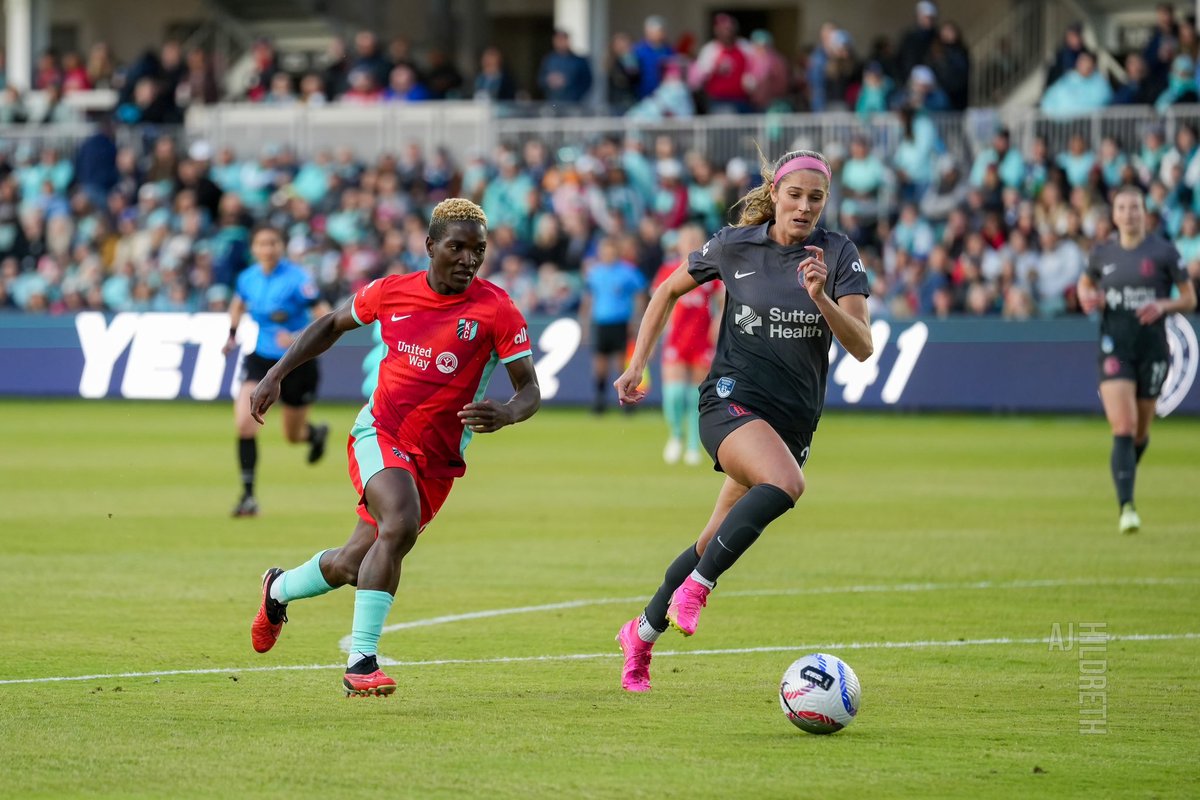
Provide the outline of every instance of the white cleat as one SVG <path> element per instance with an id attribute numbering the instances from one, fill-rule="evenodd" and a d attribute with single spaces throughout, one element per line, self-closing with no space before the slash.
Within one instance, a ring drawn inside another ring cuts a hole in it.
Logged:
<path id="1" fill-rule="evenodd" d="M 683 444 L 681 440 L 677 438 L 670 438 L 666 444 L 663 451 L 663 458 L 665 463 L 670 464 L 677 464 L 683 454 Z"/>
<path id="2" fill-rule="evenodd" d="M 1131 503 L 1126 503 L 1122 507 L 1119 519 L 1119 529 L 1121 533 L 1127 534 L 1136 533 L 1140 528 L 1140 518 L 1138 514 Z"/>
<path id="3" fill-rule="evenodd" d="M 700 451 L 696 450 L 688 450 L 685 454 L 683 460 L 686 465 L 691 466 L 697 466 L 702 463 L 703 459 Z"/>

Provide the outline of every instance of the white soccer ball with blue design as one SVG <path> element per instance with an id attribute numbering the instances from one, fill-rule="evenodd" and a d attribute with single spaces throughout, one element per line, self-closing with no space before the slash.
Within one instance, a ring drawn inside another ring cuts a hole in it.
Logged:
<path id="1" fill-rule="evenodd" d="M 789 720 L 802 731 L 815 734 L 831 734 L 851 724 L 858 712 L 860 697 L 860 683 L 854 671 L 839 658 L 828 654 L 814 653 L 796 660 L 786 671 L 781 682 L 779 694 L 781 708 Z"/>

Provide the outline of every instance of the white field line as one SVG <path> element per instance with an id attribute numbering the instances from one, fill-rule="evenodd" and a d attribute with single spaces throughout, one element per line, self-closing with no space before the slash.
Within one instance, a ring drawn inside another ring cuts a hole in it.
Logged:
<path id="1" fill-rule="evenodd" d="M 947 583 L 916 583 L 775 589 L 758 589 L 721 592 L 719 598 L 847 594 L 1026 589 L 1134 585 L 1158 586 L 1169 585 L 1194 585 L 1200 583 L 1200 579 L 1180 578 L 1114 578 L 1110 579 L 1052 579 Z M 605 605 L 642 605 L 649 598 L 641 597 L 584 599 L 547 604 L 485 610 L 433 617 L 388 625 L 383 628 L 383 633 L 495 617 Z M 352 638 L 348 634 L 339 641 L 339 648 L 348 654 Z"/>
<path id="2" fill-rule="evenodd" d="M 851 650 L 892 649 L 913 649 L 1007 645 L 1048 645 L 1061 642 L 1051 638 L 1022 638 L 997 637 L 978 639 L 922 640 L 899 642 L 856 642 L 673 651 L 655 651 L 657 658 L 764 653 L 806 652 L 833 652 Z M 346 669 L 344 663 L 320 665 L 290 665 L 170 670 L 0 680 L 0 685 L 5 685 L 132 678 L 141 678 L 189 675 L 235 675 L 247 673 Z M 577 661 L 620 658 L 621 654 L 615 650 L 605 652 L 576 654 L 402 661 L 379 658 L 380 664 L 413 668 L 448 665 L 475 665 Z M 1182 633 L 1111 635 L 1105 641 L 1113 642 L 1128 641 L 1132 642 L 1155 641 L 1200 640 L 1200 632 Z"/>

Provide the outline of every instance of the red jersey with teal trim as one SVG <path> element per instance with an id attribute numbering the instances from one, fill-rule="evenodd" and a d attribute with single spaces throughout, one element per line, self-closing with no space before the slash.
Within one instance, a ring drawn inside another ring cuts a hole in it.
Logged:
<path id="1" fill-rule="evenodd" d="M 378 320 L 387 353 L 380 365 L 377 388 L 356 421 L 391 432 L 408 447 L 422 474 L 431 477 L 459 477 L 466 471 L 463 453 L 472 436 L 456 415 L 468 403 L 482 399 L 492 372 L 499 363 L 506 363 L 532 355 L 526 321 L 505 292 L 488 281 L 476 278 L 462 294 L 439 295 L 429 286 L 425 272 L 384 277 L 369 284 L 355 295 L 351 308 L 353 316 L 362 326 Z"/>
<path id="2" fill-rule="evenodd" d="M 674 349 L 682 353 L 702 353 L 712 349 L 713 299 L 723 287 L 722 283 L 718 280 L 704 283 L 678 299 L 671 314 L 664 347 Z M 665 263 L 660 268 L 653 282 L 653 286 L 656 291 L 678 267 L 679 263 Z"/>

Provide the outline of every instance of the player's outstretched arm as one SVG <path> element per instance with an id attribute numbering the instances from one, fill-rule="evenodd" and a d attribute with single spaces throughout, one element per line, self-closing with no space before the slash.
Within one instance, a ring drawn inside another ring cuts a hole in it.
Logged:
<path id="1" fill-rule="evenodd" d="M 540 408 L 540 390 L 532 357 L 527 356 L 505 364 L 516 393 L 504 405 L 490 399 L 466 404 L 458 414 L 461 423 L 472 432 L 484 433 L 493 432 L 507 425 L 515 424 L 531 417 Z"/>
<path id="2" fill-rule="evenodd" d="M 614 383 L 621 403 L 638 403 L 645 395 L 637 388 L 642 380 L 645 368 L 656 344 L 666 326 L 673 308 L 679 297 L 698 287 L 698 283 L 693 279 L 684 261 L 660 286 L 651 296 L 639 326 L 635 349 L 628 368 Z"/>
<path id="3" fill-rule="evenodd" d="M 301 332 L 282 357 L 267 373 L 255 388 L 250 399 L 252 417 L 261 424 L 265 413 L 279 397 L 281 380 L 298 366 L 327 351 L 345 332 L 360 327 L 351 311 L 352 298 L 333 312 L 325 315 L 312 322 Z"/>

